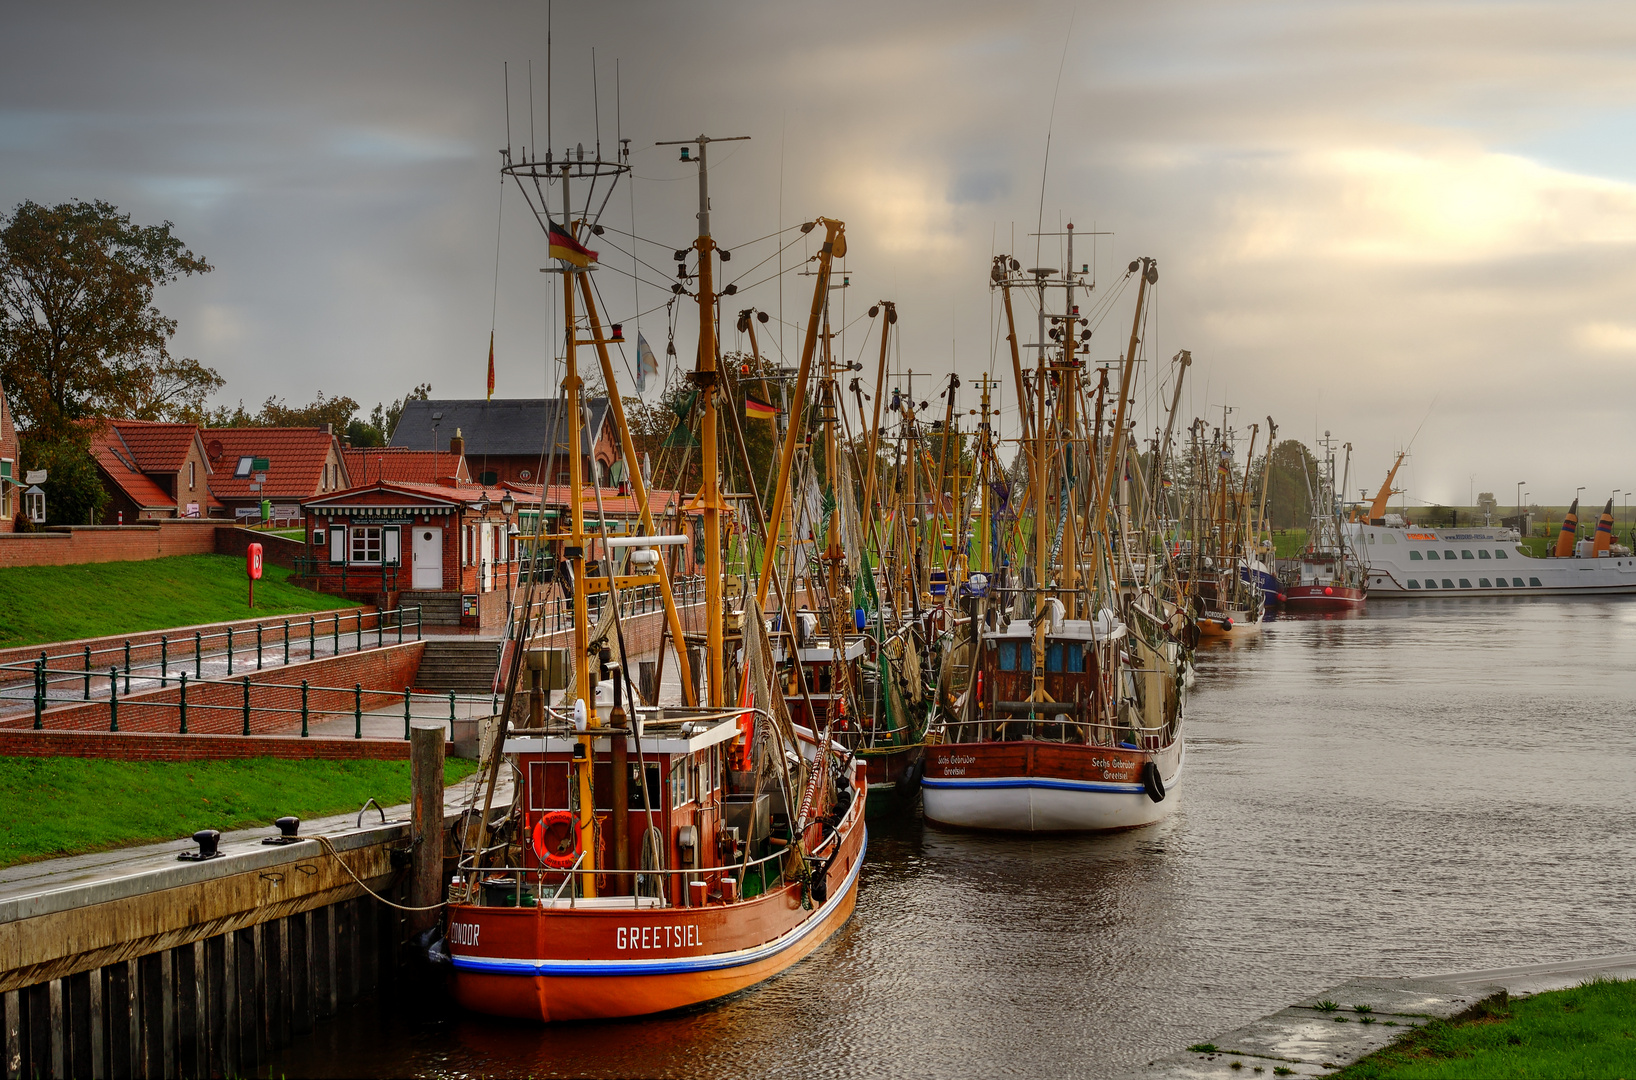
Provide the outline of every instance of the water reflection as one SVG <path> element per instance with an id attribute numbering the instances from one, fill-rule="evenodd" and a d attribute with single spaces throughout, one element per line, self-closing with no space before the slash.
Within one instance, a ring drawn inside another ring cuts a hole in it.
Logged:
<path id="1" fill-rule="evenodd" d="M 270 1064 L 273 1075 L 806 1075 L 887 1076 L 1104 1075 L 1227 1029 L 1355 974 L 1417 974 L 1564 958 L 1636 948 L 1627 912 L 1636 893 L 1636 822 L 1629 813 L 1636 733 L 1628 660 L 1636 646 L 1636 604 L 1621 601 L 1440 599 L 1375 604 L 1359 619 L 1280 619 L 1243 644 L 1200 649 L 1179 811 L 1157 827 L 1104 838 L 1007 840 L 925 830 L 916 817 L 873 826 L 857 915 L 831 943 L 780 979 L 714 1007 L 652 1020 L 540 1029 L 475 1017 L 404 1013 L 401 1006 L 356 1010 Z"/>

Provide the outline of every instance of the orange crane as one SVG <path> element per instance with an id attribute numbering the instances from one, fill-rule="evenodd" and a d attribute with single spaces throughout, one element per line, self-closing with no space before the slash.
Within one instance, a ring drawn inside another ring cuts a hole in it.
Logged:
<path id="1" fill-rule="evenodd" d="M 1367 518 L 1362 520 L 1369 524 L 1380 525 L 1384 524 L 1384 517 L 1391 494 L 1396 493 L 1392 487 L 1393 480 L 1407 454 L 1407 450 L 1399 452 L 1395 462 L 1370 506 Z M 1355 512 L 1354 522 L 1360 519 L 1361 510 Z"/>

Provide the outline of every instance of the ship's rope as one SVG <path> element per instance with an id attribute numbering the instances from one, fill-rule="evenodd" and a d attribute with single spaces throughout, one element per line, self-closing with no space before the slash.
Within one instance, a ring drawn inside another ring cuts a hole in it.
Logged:
<path id="1" fill-rule="evenodd" d="M 335 849 L 329 838 L 321 835 L 315 835 L 306 838 L 316 841 L 327 854 L 333 857 L 356 883 L 374 898 L 384 904 L 395 909 L 408 912 L 421 912 L 438 910 L 447 906 L 449 901 L 443 901 L 427 906 L 410 906 L 397 903 L 381 895 L 364 882 L 351 868 Z"/>

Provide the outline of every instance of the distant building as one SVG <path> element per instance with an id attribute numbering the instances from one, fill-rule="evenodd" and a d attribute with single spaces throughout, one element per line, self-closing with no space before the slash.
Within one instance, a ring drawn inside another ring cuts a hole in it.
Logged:
<path id="1" fill-rule="evenodd" d="M 308 500 L 352 486 L 341 446 L 329 425 L 307 428 L 250 427 L 204 429 L 201 433 L 212 470 L 209 489 L 228 515 L 238 519 L 260 520 L 263 499 L 269 503 L 270 519 L 298 523 L 302 517 L 301 505 Z"/>
<path id="2" fill-rule="evenodd" d="M 103 523 L 126 523 L 163 518 L 218 516 L 222 508 L 210 491 L 211 468 L 198 428 L 191 424 L 122 420 L 95 420 L 84 422 L 91 433 L 90 450 L 109 498 L 103 512 Z"/>
<path id="3" fill-rule="evenodd" d="M 0 532 L 10 532 L 14 530 L 16 517 L 21 511 L 20 501 L 21 483 L 19 440 L 15 428 L 13 415 L 2 384 L 0 386 Z"/>
<path id="4" fill-rule="evenodd" d="M 489 488 L 501 483 L 540 484 L 543 458 L 554 465 L 553 483 L 567 483 L 569 472 L 567 437 L 569 417 L 562 398 L 487 400 L 479 399 L 408 400 L 390 438 L 391 447 L 418 450 L 443 450 L 464 455 L 471 481 Z M 580 451 L 584 482 L 613 486 L 625 478 L 619 439 L 610 420 L 608 400 L 604 397 L 587 401 L 588 422 L 583 426 Z"/>
<path id="5" fill-rule="evenodd" d="M 394 446 L 359 449 L 348 447 L 342 451 L 348 474 L 354 486 L 383 482 L 458 485 L 472 482 L 464 456 L 447 450 L 417 450 Z"/>

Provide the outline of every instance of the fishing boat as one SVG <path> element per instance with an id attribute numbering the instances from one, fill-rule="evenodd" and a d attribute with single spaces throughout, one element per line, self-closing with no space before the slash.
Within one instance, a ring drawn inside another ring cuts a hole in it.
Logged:
<path id="1" fill-rule="evenodd" d="M 1317 489 L 1312 502 L 1312 516 L 1306 543 L 1293 578 L 1285 584 L 1285 608 L 1292 612 L 1339 613 L 1361 610 L 1365 605 L 1367 593 L 1365 570 L 1353 544 L 1349 542 L 1344 525 L 1343 509 L 1338 492 L 1346 490 L 1345 476 L 1349 475 L 1351 444 L 1345 444 L 1346 466 L 1340 488 L 1336 487 L 1336 465 L 1333 440 L 1327 430 L 1321 443 L 1326 452 L 1325 461 L 1320 467 Z"/>
<path id="2" fill-rule="evenodd" d="M 1076 349 L 1092 330 L 1075 301 L 1085 282 L 1073 270 L 1072 231 L 1068 225 L 1068 272 L 1036 267 L 1020 278 L 1018 261 L 997 256 L 991 272 L 1007 321 L 1030 474 L 1028 503 L 1032 511 L 1032 557 L 995 575 L 974 575 L 964 591 L 961 631 L 971 659 L 968 688 L 929 730 L 923 801 L 926 820 L 941 827 L 1012 832 L 1085 832 L 1131 828 L 1155 822 L 1173 810 L 1183 763 L 1181 632 L 1188 617 L 1172 603 L 1167 609 L 1151 589 L 1121 587 L 1139 551 L 1146 575 L 1156 537 L 1134 535 L 1109 520 L 1110 503 L 1132 461 L 1125 423 L 1138 355 L 1138 334 L 1148 290 L 1157 280 L 1157 266 L 1150 258 L 1131 263 L 1126 273 L 1137 282 L 1136 317 L 1123 363 L 1112 433 L 1103 443 L 1100 422 L 1089 431 L 1079 408 L 1083 362 Z M 1024 377 L 1010 295 L 1017 286 L 1038 290 L 1038 364 Z M 1059 289 L 1065 302 L 1046 333 L 1047 293 Z"/>
<path id="3" fill-rule="evenodd" d="M 561 546 L 551 583 L 531 574 L 518 611 L 497 751 L 489 757 L 482 806 L 469 817 L 443 927 L 455 1001 L 475 1011 L 537 1022 L 595 1020 L 655 1013 L 704 1003 L 758 984 L 818 949 L 851 915 L 866 843 L 863 766 L 835 736 L 836 711 L 791 719 L 775 683 L 771 632 L 764 616 L 770 563 L 763 563 L 757 593 L 737 592 L 738 610 L 726 609 L 723 530 L 733 522 L 722 484 L 720 429 L 726 379 L 714 341 L 715 263 L 724 257 L 710 234 L 706 157 L 712 138 L 682 141 L 682 160 L 698 162 L 700 214 L 694 250 L 700 336 L 693 381 L 700 480 L 688 506 L 700 519 L 696 536 L 660 534 L 653 520 L 644 476 L 630 473 L 642 514 L 638 535 L 609 537 L 597 487 L 584 488 L 579 454 L 569 454 L 570 513 L 560 533 L 548 535 L 542 514 L 535 547 Z M 580 153 L 507 162 L 504 167 L 546 229 L 561 278 L 566 334 L 563 393 L 570 402 L 583 403 L 578 350 L 593 346 L 605 386 L 618 385 L 588 272 L 597 258 L 589 247 L 608 189 L 630 166 Z M 633 685 L 621 616 L 620 590 L 657 588 L 679 668 L 679 702 L 643 701 Z M 663 552 L 697 542 L 703 549 L 705 592 L 703 632 L 683 631 Z M 573 601 L 571 645 L 557 650 L 533 614 L 539 589 L 567 588 Z M 845 253 L 843 223 L 818 219 L 825 239 L 817 260 L 818 296 L 825 294 L 833 259 Z M 608 396 L 626 461 L 637 460 L 619 394 Z M 495 812 L 501 769 L 517 778 L 511 808 Z M 581 446 L 582 407 L 574 405 L 566 445 Z M 787 503 L 780 499 L 764 535 L 778 537 Z M 780 594 L 777 615 L 788 628 L 795 605 Z M 703 691 L 696 690 L 688 655 L 701 659 Z M 810 363 L 816 309 L 802 359 Z M 560 686 L 563 698 L 548 706 L 546 693 Z M 590 597 L 602 597 L 594 626 Z"/>

